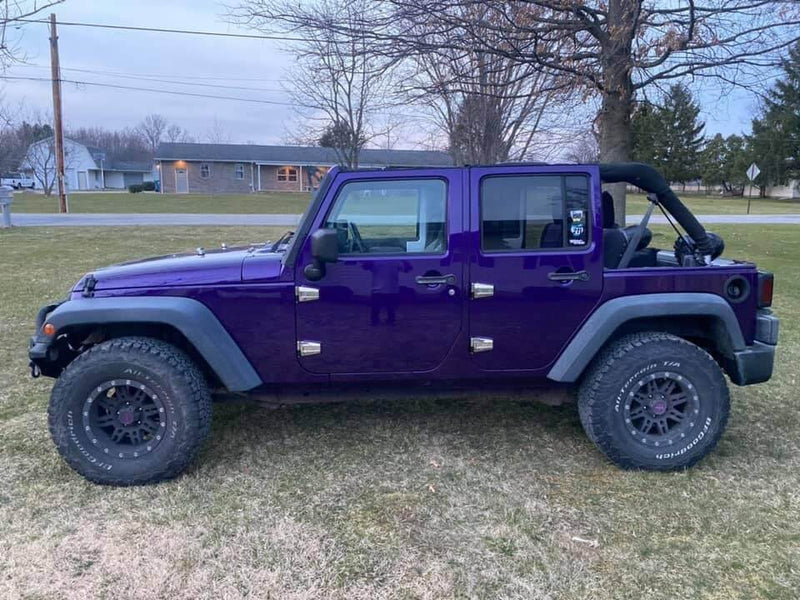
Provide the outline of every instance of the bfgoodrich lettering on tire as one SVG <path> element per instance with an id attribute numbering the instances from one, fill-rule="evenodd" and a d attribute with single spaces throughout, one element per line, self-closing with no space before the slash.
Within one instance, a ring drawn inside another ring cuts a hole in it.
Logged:
<path id="1" fill-rule="evenodd" d="M 50 431 L 58 450 L 71 467 L 88 479 L 97 483 L 115 485 L 136 485 L 156 482 L 174 477 L 183 471 L 195 456 L 209 433 L 211 421 L 211 398 L 202 373 L 181 350 L 156 339 L 128 337 L 111 340 L 93 347 L 75 359 L 60 376 L 53 389 L 48 413 Z"/>
<path id="2" fill-rule="evenodd" d="M 689 468 L 714 448 L 726 426 L 730 408 L 728 387 L 720 367 L 706 351 L 681 338 L 658 331 L 627 335 L 613 343 L 595 359 L 584 378 L 579 391 L 579 411 L 583 426 L 591 440 L 615 463 L 624 468 L 637 468 L 651 470 L 674 470 Z"/>

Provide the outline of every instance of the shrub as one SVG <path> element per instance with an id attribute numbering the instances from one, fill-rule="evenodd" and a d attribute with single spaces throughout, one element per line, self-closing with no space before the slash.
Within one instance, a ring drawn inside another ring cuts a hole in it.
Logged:
<path id="1" fill-rule="evenodd" d="M 155 182 L 153 181 L 145 181 L 142 185 L 142 186 L 143 191 L 155 191 L 156 187 L 155 186 Z"/>
<path id="2" fill-rule="evenodd" d="M 138 193 L 143 192 L 144 188 L 143 184 L 132 184 L 128 186 L 128 189 L 130 193 Z"/>

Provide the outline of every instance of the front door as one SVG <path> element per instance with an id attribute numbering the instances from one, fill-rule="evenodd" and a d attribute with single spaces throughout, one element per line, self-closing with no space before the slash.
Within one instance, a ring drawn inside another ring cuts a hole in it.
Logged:
<path id="1" fill-rule="evenodd" d="M 463 254 L 457 252 L 454 241 L 461 232 L 462 198 L 460 171 L 444 170 L 422 177 L 409 177 L 401 172 L 374 173 L 375 178 L 365 179 L 364 174 L 344 173 L 337 178 L 331 191 L 335 201 L 315 217 L 311 232 L 321 227 L 337 229 L 339 237 L 339 261 L 326 266 L 325 275 L 318 281 L 307 280 L 303 269 L 312 261 L 308 239 L 297 258 L 295 279 L 298 286 L 297 318 L 298 360 L 309 372 L 337 374 L 369 374 L 433 370 L 443 362 L 451 350 L 462 327 L 464 265 Z"/>
<path id="2" fill-rule="evenodd" d="M 472 295 L 469 311 L 472 359 L 478 368 L 489 371 L 545 371 L 599 301 L 603 285 L 603 265 L 600 241 L 602 234 L 598 212 L 592 208 L 594 198 L 599 198 L 600 191 L 596 167 L 527 167 L 470 169 L 470 219 L 474 242 L 470 252 L 469 277 Z"/>
<path id="3" fill-rule="evenodd" d="M 175 169 L 176 191 L 178 193 L 188 193 L 188 173 L 186 168 L 182 168 L 180 169 Z"/>

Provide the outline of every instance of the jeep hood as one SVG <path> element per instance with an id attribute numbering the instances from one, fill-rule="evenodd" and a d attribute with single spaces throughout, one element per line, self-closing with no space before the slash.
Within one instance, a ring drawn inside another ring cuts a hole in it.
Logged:
<path id="1" fill-rule="evenodd" d="M 246 281 L 275 279 L 280 274 L 282 254 L 267 251 L 265 248 L 239 247 L 234 248 L 200 252 L 165 255 L 108 266 L 92 271 L 79 280 L 73 289 L 73 293 L 83 291 L 89 278 L 95 278 L 94 290 L 103 290 L 133 288 L 153 288 L 220 285 L 238 283 Z"/>

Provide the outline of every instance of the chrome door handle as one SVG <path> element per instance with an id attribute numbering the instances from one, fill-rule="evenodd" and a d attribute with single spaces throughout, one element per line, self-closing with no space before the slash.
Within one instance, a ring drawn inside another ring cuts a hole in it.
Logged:
<path id="1" fill-rule="evenodd" d="M 589 273 L 584 270 L 571 272 L 552 272 L 548 274 L 548 279 L 552 281 L 561 282 L 567 282 L 576 280 L 583 281 L 588 281 L 590 277 Z"/>
<path id="2" fill-rule="evenodd" d="M 445 274 L 447 275 L 424 276 L 415 276 L 415 282 L 420 285 L 427 285 L 431 286 L 435 285 L 452 284 L 456 283 L 456 277 L 452 274 Z"/>

